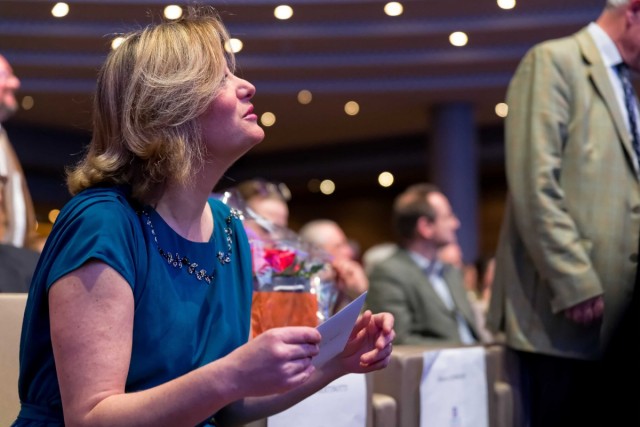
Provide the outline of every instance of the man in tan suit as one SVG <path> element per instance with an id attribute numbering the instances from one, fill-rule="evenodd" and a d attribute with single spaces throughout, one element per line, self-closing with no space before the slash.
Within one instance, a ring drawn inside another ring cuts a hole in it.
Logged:
<path id="1" fill-rule="evenodd" d="M 638 237 L 640 233 L 640 188 L 638 160 L 631 131 L 634 127 L 630 118 L 617 65 L 624 62 L 631 70 L 640 71 L 640 0 L 609 0 L 598 20 L 572 36 L 542 43 L 529 51 L 520 64 L 510 84 L 507 97 L 509 113 L 506 123 L 507 179 L 510 193 L 497 253 L 494 287 L 489 321 L 494 330 L 505 334 L 507 345 L 514 350 L 521 366 L 524 413 L 529 426 L 612 425 L 610 417 L 622 414 L 628 415 L 621 400 L 614 409 L 607 404 L 618 390 L 605 369 L 603 358 L 631 299 L 638 258 Z M 640 336 L 636 333 L 622 338 L 636 342 Z M 631 113 L 639 124 L 637 102 Z"/>
<path id="2" fill-rule="evenodd" d="M 0 54 L 0 292 L 24 292 L 28 291 L 32 275 L 39 256 L 39 252 L 42 242 L 36 231 L 36 221 L 34 209 L 31 198 L 23 172 L 18 159 L 1 124 L 17 110 L 17 103 L 14 93 L 19 87 L 20 83 L 6 59 Z"/>

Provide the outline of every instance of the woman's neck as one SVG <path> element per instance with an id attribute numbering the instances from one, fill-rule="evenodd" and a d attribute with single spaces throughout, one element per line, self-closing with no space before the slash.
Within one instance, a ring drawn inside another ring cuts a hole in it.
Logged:
<path id="1" fill-rule="evenodd" d="M 163 219 L 176 233 L 189 240 L 199 242 L 205 242 L 209 240 L 213 231 L 213 218 L 207 203 L 210 191 L 200 190 L 194 187 L 174 186 L 168 186 L 155 204 L 154 207 L 156 211 Z"/>

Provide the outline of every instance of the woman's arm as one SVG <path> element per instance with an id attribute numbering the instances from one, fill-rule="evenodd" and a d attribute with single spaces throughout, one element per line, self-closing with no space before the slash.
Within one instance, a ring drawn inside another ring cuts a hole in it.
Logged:
<path id="1" fill-rule="evenodd" d="M 368 310 L 358 318 L 343 352 L 319 369 L 314 371 L 310 379 L 299 386 L 285 393 L 276 395 L 243 399 L 223 409 L 215 418 L 221 426 L 236 426 L 280 412 L 294 405 L 327 385 L 339 377 L 349 373 L 366 373 L 385 368 L 389 362 L 392 350 L 392 342 L 395 337 L 393 316 L 388 313 L 373 314 Z"/>
<path id="2" fill-rule="evenodd" d="M 242 398 L 283 392 L 299 386 L 309 379 L 314 369 L 309 360 L 318 352 L 319 334 L 314 328 L 291 328 L 269 331 L 225 357 L 173 380 L 148 390 L 132 393 L 124 393 L 131 353 L 133 332 L 134 302 L 130 286 L 116 271 L 101 262 L 91 261 L 54 283 L 49 292 L 49 297 L 52 343 L 64 410 L 65 424 L 69 426 L 192 426 L 206 419 L 223 407 Z"/>

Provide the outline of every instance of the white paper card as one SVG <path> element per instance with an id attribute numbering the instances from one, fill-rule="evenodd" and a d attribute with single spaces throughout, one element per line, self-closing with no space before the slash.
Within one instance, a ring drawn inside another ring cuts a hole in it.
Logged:
<path id="1" fill-rule="evenodd" d="M 342 377 L 285 411 L 268 418 L 267 427 L 290 427 L 294 426 L 315 427 L 366 427 L 366 376 L 361 374 L 350 374 Z"/>
<path id="2" fill-rule="evenodd" d="M 346 344 L 351 332 L 365 301 L 367 292 L 366 291 L 339 312 L 317 327 L 318 330 L 321 334 L 320 350 L 319 354 L 312 359 L 312 363 L 317 369 L 342 351 Z"/>
<path id="3" fill-rule="evenodd" d="M 485 363 L 485 350 L 481 347 L 466 347 L 424 352 L 424 359 L 423 372 L 420 388 L 420 427 L 488 427 L 488 406 L 487 385 Z"/>

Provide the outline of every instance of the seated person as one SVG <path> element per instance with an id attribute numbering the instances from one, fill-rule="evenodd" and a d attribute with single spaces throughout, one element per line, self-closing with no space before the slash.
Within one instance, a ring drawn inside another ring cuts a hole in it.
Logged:
<path id="1" fill-rule="evenodd" d="M 325 251 L 332 259 L 331 264 L 336 273 L 336 285 L 340 293 L 336 306 L 337 311 L 356 298 L 368 289 L 369 285 L 367 277 L 361 264 L 356 261 L 353 248 L 341 227 L 334 221 L 326 219 L 317 219 L 309 222 L 302 226 L 299 232 L 300 237 L 305 241 Z"/>
<path id="2" fill-rule="evenodd" d="M 393 207 L 393 223 L 398 239 L 399 249 L 392 255 L 374 266 L 369 276 L 370 287 L 366 303 L 370 309 L 390 311 L 396 318 L 397 344 L 413 344 L 452 345 L 477 343 L 480 337 L 473 311 L 467 296 L 461 270 L 451 265 L 442 263 L 438 257 L 438 250 L 446 245 L 456 241 L 456 231 L 460 225 L 446 197 L 435 186 L 428 184 L 417 184 L 408 188 L 395 199 Z"/>
<path id="3" fill-rule="evenodd" d="M 67 184 L 73 196 L 59 214 L 41 255 L 27 302 L 21 342 L 19 388 L 21 410 L 13 426 L 218 426 L 241 425 L 285 410 L 345 374 L 370 372 L 388 366 L 394 334 L 391 314 L 364 312 L 357 320 L 344 350 L 318 369 L 313 364 L 322 336 L 314 327 L 278 327 L 248 341 L 252 292 L 251 265 L 248 241 L 237 211 L 217 200 L 210 200 L 210 192 L 228 168 L 265 137 L 251 106 L 256 87 L 234 74 L 234 56 L 223 49 L 229 34 L 213 9 L 190 7 L 180 19 L 151 25 L 126 35 L 121 45 L 110 52 L 98 75 L 92 141 L 80 162 L 68 173 Z"/>
<path id="4" fill-rule="evenodd" d="M 287 186 L 283 183 L 278 184 L 257 178 L 241 182 L 237 185 L 234 188 L 243 199 L 247 207 L 255 213 L 268 220 L 275 225 L 283 228 L 288 226 L 289 212 L 287 203 L 291 197 L 291 193 Z"/>

